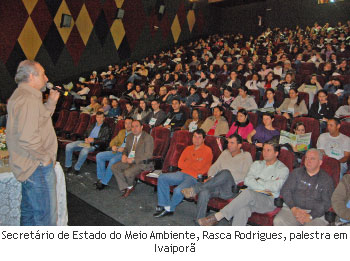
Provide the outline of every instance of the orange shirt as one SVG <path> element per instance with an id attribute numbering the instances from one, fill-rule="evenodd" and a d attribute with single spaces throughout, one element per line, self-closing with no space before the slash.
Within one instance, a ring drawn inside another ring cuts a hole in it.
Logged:
<path id="1" fill-rule="evenodd" d="M 198 174 L 202 174 L 202 175 L 207 173 L 212 163 L 213 156 L 211 148 L 204 144 L 203 144 L 196 150 L 194 149 L 194 145 L 189 146 L 185 148 L 185 149 L 182 153 L 178 162 L 178 166 L 181 170 L 181 171 L 194 177 L 195 178 L 197 178 Z"/>

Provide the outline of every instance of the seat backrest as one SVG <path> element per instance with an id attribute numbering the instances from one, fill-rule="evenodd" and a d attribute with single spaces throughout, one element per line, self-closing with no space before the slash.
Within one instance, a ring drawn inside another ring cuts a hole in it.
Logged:
<path id="1" fill-rule="evenodd" d="M 125 120 L 119 120 L 116 124 L 112 133 L 112 138 L 113 138 L 118 135 L 119 131 L 125 128 Z"/>
<path id="2" fill-rule="evenodd" d="M 83 136 L 84 133 L 88 127 L 90 118 L 90 115 L 85 113 L 81 113 L 79 116 L 79 118 L 75 128 L 73 132 L 77 135 L 79 136 Z"/>
<path id="3" fill-rule="evenodd" d="M 211 116 L 211 112 L 208 108 L 204 107 L 197 107 L 199 110 L 201 114 L 201 116 L 203 120 L 204 122 L 206 118 L 210 116 Z"/>
<path id="4" fill-rule="evenodd" d="M 223 114 L 226 118 L 229 125 L 230 127 L 233 123 L 233 115 L 232 111 L 228 109 L 224 109 L 224 113 Z"/>
<path id="5" fill-rule="evenodd" d="M 67 110 L 61 110 L 59 114 L 58 120 L 56 121 L 55 125 L 55 129 L 59 129 L 58 130 L 63 128 L 67 122 L 69 115 L 69 111 Z"/>
<path id="6" fill-rule="evenodd" d="M 67 121 L 63 129 L 63 131 L 69 133 L 73 132 L 74 129 L 77 123 L 79 116 L 79 112 L 77 111 L 71 111 L 69 114 Z"/>
<path id="7" fill-rule="evenodd" d="M 212 149 L 213 157 L 212 163 L 214 163 L 220 155 L 221 153 L 221 151 L 217 143 L 217 138 L 215 136 L 211 136 L 207 135 L 205 139 L 205 145 L 209 146 Z M 221 143 L 221 140 L 220 141 Z"/>
<path id="8" fill-rule="evenodd" d="M 286 130 L 287 128 L 287 120 L 284 116 L 280 115 L 276 115 L 278 114 L 274 115 L 274 119 L 272 123 L 273 127 L 280 131 L 282 130 Z"/>
<path id="9" fill-rule="evenodd" d="M 314 147 L 315 149 L 317 142 L 317 140 L 320 134 L 320 125 L 319 121 L 313 118 L 307 117 L 296 117 L 298 118 L 294 118 L 292 123 L 291 130 L 294 130 L 294 127 L 297 122 L 303 122 L 303 125 L 304 123 L 306 133 L 312 133 L 311 138 L 311 147 Z"/>
<path id="10" fill-rule="evenodd" d="M 243 142 L 242 145 L 242 150 L 250 153 L 252 157 L 252 160 L 255 161 L 256 159 L 256 146 L 247 142 Z"/>
<path id="11" fill-rule="evenodd" d="M 350 137 L 350 122 L 341 122 L 340 131 L 343 134 L 349 137 Z"/>
<path id="12" fill-rule="evenodd" d="M 161 126 L 159 126 L 154 128 L 153 128 L 151 132 L 151 136 L 152 136 L 154 141 L 154 145 L 153 156 L 158 157 L 160 157 L 164 159 L 168 150 L 170 143 L 170 130 Z"/>
<path id="13" fill-rule="evenodd" d="M 260 94 L 259 90 L 249 90 L 251 94 L 251 96 L 253 96 L 257 105 L 259 106 L 260 100 Z"/>
<path id="14" fill-rule="evenodd" d="M 252 124 L 254 128 L 256 128 L 258 123 L 258 116 L 257 114 L 252 112 L 248 112 L 249 120 Z"/>
<path id="15" fill-rule="evenodd" d="M 146 124 L 143 124 L 142 127 L 143 127 L 143 131 L 147 132 L 149 135 L 151 131 L 151 129 L 150 125 Z"/>
<path id="16" fill-rule="evenodd" d="M 294 153 L 290 151 L 285 149 L 281 149 L 278 156 L 278 159 L 287 166 L 290 172 L 293 170 L 293 165 L 295 158 L 295 157 Z"/>
<path id="17" fill-rule="evenodd" d="M 169 149 L 166 155 L 163 166 L 162 172 L 167 172 L 169 171 L 169 167 L 172 166 L 177 167 L 178 165 L 178 161 L 181 155 L 181 154 L 186 147 L 192 144 L 192 135 L 189 131 L 185 130 L 179 130 L 174 132 L 172 139 L 171 138 Z"/>
<path id="18" fill-rule="evenodd" d="M 325 155 L 323 158 L 323 163 L 322 161 L 321 169 L 322 169 L 327 172 L 332 179 L 335 187 L 338 185 L 340 178 L 340 162 L 337 160 L 333 158 L 329 157 Z M 301 166 L 304 166 L 305 162 L 305 155 L 302 159 Z"/>
<path id="19" fill-rule="evenodd" d="M 303 100 L 304 100 L 305 103 L 307 108 L 309 108 L 309 93 L 305 92 L 298 92 L 298 96 Z"/>
<path id="20" fill-rule="evenodd" d="M 216 87 L 211 87 L 213 88 L 209 88 L 208 91 L 213 95 L 219 98 L 221 94 L 220 89 Z"/>
<path id="21" fill-rule="evenodd" d="M 64 96 L 64 98 L 62 99 L 64 99 L 63 103 L 61 107 L 61 109 L 68 110 L 70 109 L 73 102 L 73 96 Z"/>

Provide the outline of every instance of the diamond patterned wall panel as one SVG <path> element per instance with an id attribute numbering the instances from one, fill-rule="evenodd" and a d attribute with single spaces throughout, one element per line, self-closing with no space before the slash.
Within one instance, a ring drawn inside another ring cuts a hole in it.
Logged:
<path id="1" fill-rule="evenodd" d="M 123 24 L 121 20 L 122 19 L 116 19 L 113 24 L 111 28 L 111 33 L 117 50 L 118 49 L 119 49 L 121 43 L 125 35 L 125 32 Z"/>
<path id="2" fill-rule="evenodd" d="M 185 6 L 183 1 L 182 0 L 179 6 L 179 8 L 177 12 L 178 17 L 180 25 L 182 29 L 186 23 L 186 11 Z"/>
<path id="3" fill-rule="evenodd" d="M 189 10 L 188 14 L 187 15 L 187 20 L 190 32 L 192 32 L 193 28 L 195 24 L 195 14 L 193 10 Z"/>
<path id="4" fill-rule="evenodd" d="M 21 47 L 27 58 L 31 60 L 35 60 L 36 55 L 41 47 L 42 41 L 39 35 L 31 18 L 29 18 L 20 35 L 18 39 L 18 41 L 21 46 Z"/>
<path id="5" fill-rule="evenodd" d="M 53 63 L 56 64 L 63 49 L 65 44 L 64 43 L 57 29 L 56 25 L 53 22 L 43 42 L 44 45 Z"/>
<path id="6" fill-rule="evenodd" d="M 105 39 L 109 31 L 109 28 L 104 11 L 102 9 L 101 12 L 95 24 L 95 30 L 98 37 L 102 46 L 104 45 Z"/>
<path id="7" fill-rule="evenodd" d="M 40 36 L 41 40 L 44 40 L 47 33 L 52 23 L 52 17 L 48 8 L 45 2 L 45 0 L 39 0 L 36 5 L 30 16 Z"/>
<path id="8" fill-rule="evenodd" d="M 62 38 L 63 42 L 66 43 L 72 30 L 74 25 L 74 21 L 72 19 L 70 27 L 65 27 L 61 28 L 60 26 L 62 17 L 62 14 L 72 15 L 67 5 L 65 0 L 63 0 L 54 18 L 54 21 L 57 27 L 57 29 L 59 33 Z"/>
<path id="9" fill-rule="evenodd" d="M 10 55 L 23 28 L 28 18 L 28 13 L 24 5 L 21 0 L 13 0 L 11 1 L 0 1 L 0 22 L 1 26 L 0 45 L 0 60 L 5 64 Z"/>
<path id="10" fill-rule="evenodd" d="M 117 7 L 116 6 L 115 0 L 106 0 L 105 4 L 104 4 L 103 8 L 109 28 L 111 27 L 115 19 Z"/>
<path id="11" fill-rule="evenodd" d="M 122 8 L 123 2 L 124 4 L 124 0 L 115 0 L 115 1 L 117 8 Z"/>
<path id="12" fill-rule="evenodd" d="M 128 59 L 131 55 L 131 49 L 130 49 L 128 41 L 126 37 L 124 37 L 122 41 L 118 50 L 118 54 L 121 60 L 123 60 Z"/>
<path id="13" fill-rule="evenodd" d="M 174 39 L 174 41 L 176 44 L 178 40 L 181 32 L 181 29 L 179 21 L 177 14 L 174 19 L 171 27 L 171 31 Z"/>
<path id="14" fill-rule="evenodd" d="M 77 18 L 76 23 L 77 28 L 83 41 L 85 46 L 86 46 L 89 39 L 91 33 L 93 29 L 93 24 L 91 20 L 85 4 L 82 7 L 80 12 Z"/>
<path id="15" fill-rule="evenodd" d="M 80 35 L 76 25 L 73 28 L 68 40 L 66 44 L 67 49 L 70 54 L 71 55 L 75 65 L 78 65 L 80 58 L 85 48 L 85 45 Z"/>
<path id="16" fill-rule="evenodd" d="M 65 0 L 69 10 L 70 10 L 72 16 L 75 21 L 77 20 L 79 14 L 84 3 L 84 0 Z"/>
<path id="17" fill-rule="evenodd" d="M 171 29 L 171 27 L 169 19 L 167 14 L 165 14 L 162 19 L 160 23 L 160 29 L 162 30 L 162 34 L 164 41 L 169 36 Z"/>
<path id="18" fill-rule="evenodd" d="M 25 7 L 26 8 L 29 15 L 31 14 L 38 1 L 39 0 L 22 0 L 23 3 Z"/>
<path id="19" fill-rule="evenodd" d="M 85 3 L 85 5 L 90 17 L 93 24 L 96 22 L 100 14 L 101 9 L 102 7 L 99 1 L 93 0 L 86 0 Z"/>
<path id="20" fill-rule="evenodd" d="M 133 1 L 127 0 L 129 1 L 124 1 L 123 8 L 125 11 L 124 17 L 123 19 L 123 23 L 128 41 L 131 51 L 133 50 L 140 35 L 144 27 L 144 26 L 147 22 L 147 20 L 142 2 L 142 0 L 131 0 Z"/>
<path id="21" fill-rule="evenodd" d="M 47 6 L 50 12 L 52 17 L 56 17 L 55 16 L 62 2 L 62 0 L 45 0 Z"/>
<path id="22" fill-rule="evenodd" d="M 14 78 L 18 65 L 21 61 L 26 59 L 26 57 L 18 42 L 16 42 L 12 51 L 6 64 L 6 67 L 10 75 Z"/>

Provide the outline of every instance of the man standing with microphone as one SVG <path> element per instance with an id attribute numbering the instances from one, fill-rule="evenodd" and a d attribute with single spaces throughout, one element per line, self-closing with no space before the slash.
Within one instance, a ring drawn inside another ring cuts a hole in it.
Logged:
<path id="1" fill-rule="evenodd" d="M 10 157 L 10 167 L 17 180 L 22 183 L 21 225 L 26 226 L 43 226 L 56 225 L 57 221 L 56 176 L 54 170 L 54 165 L 56 160 L 57 148 L 57 138 L 53 126 L 51 117 L 54 112 L 60 93 L 55 90 L 50 90 L 50 94 L 47 102 L 43 105 L 42 96 L 42 91 L 45 91 L 48 80 L 43 67 L 35 61 L 25 60 L 20 63 L 15 76 L 15 80 L 18 86 L 8 101 L 8 118 L 6 132 L 8 149 Z"/>

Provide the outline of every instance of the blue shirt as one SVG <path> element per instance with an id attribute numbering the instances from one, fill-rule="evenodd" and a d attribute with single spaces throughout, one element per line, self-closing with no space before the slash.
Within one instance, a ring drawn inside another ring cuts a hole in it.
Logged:
<path id="1" fill-rule="evenodd" d="M 102 123 L 99 127 L 97 121 L 95 125 L 95 126 L 92 130 L 89 136 L 89 138 L 98 138 L 98 136 L 100 129 L 102 125 Z"/>
<path id="2" fill-rule="evenodd" d="M 126 144 L 126 140 L 127 136 L 132 132 L 130 131 L 131 132 L 126 131 L 125 133 L 125 137 L 122 146 L 121 144 L 121 148 L 124 148 Z"/>

